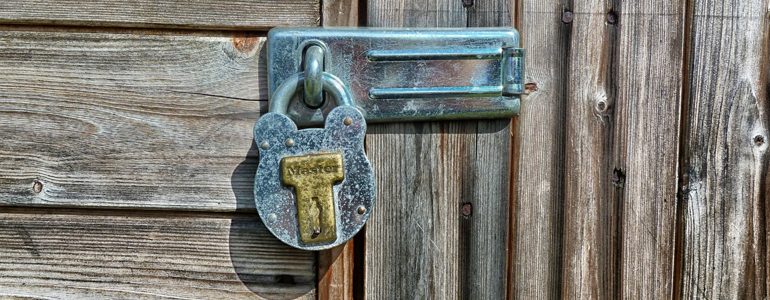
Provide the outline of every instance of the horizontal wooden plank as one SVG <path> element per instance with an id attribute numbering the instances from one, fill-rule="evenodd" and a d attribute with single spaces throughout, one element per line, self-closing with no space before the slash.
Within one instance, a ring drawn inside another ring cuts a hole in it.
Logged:
<path id="1" fill-rule="evenodd" d="M 317 26 L 320 18 L 320 7 L 319 0 L 263 0 L 259 1 L 245 0 L 233 0 L 224 2 L 213 0 L 164 1 L 148 0 L 125 1 L 121 0 L 92 0 L 88 1 L 70 0 L 51 1 L 47 0 L 5 0 L 0 3 L 0 23 L 13 24 L 44 24 L 67 25 L 140 27 L 202 28 L 213 29 L 265 29 L 278 26 Z"/>
<path id="2" fill-rule="evenodd" d="M 0 296 L 79 299 L 155 298 L 194 299 L 315 299 L 315 286 L 314 253 L 291 248 L 274 238 L 255 216 L 178 215 L 158 213 L 142 216 L 110 212 L 64 213 L 28 210 L 0 214 Z"/>
<path id="3" fill-rule="evenodd" d="M 253 182 L 257 161 L 252 129 L 261 112 L 266 109 L 266 99 L 263 46 L 265 38 L 247 37 L 81 32 L 0 30 L 0 141 L 0 205 L 41 206 L 61 206 L 231 211 L 238 209 L 253 210 Z"/>

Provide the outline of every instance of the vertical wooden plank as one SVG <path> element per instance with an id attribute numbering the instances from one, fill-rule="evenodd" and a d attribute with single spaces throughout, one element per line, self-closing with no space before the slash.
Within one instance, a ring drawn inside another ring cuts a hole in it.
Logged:
<path id="1" fill-rule="evenodd" d="M 769 55 L 768 0 L 727 1 L 694 0 L 690 9 L 691 27 L 688 93 L 682 164 L 684 219 L 682 269 L 682 299 L 766 299 L 768 290 L 767 197 L 770 193 L 768 174 L 768 78 Z"/>
<path id="2" fill-rule="evenodd" d="M 675 243 L 678 142 L 683 57 L 684 3 L 677 1 L 644 1 L 616 3 L 590 1 L 574 5 L 570 41 L 566 139 L 565 228 L 562 297 L 568 299 L 648 299 L 667 299 L 673 296 L 673 264 Z"/>
<path id="3" fill-rule="evenodd" d="M 615 189 L 610 180 L 613 169 L 613 129 L 617 126 L 616 107 L 622 104 L 616 99 L 614 82 L 617 78 L 614 52 L 618 28 L 606 23 L 605 1 L 584 1 L 563 9 L 572 12 L 572 17 L 569 53 L 567 89 L 565 177 L 564 220 L 564 248 L 562 294 L 562 299 L 620 299 L 617 288 L 619 255 L 617 223 L 620 217 Z"/>
<path id="4" fill-rule="evenodd" d="M 337 247 L 331 249 L 318 252 L 318 300 L 333 299 L 348 300 L 353 298 L 353 266 L 354 254 L 353 239 L 346 243 Z"/>
<path id="5" fill-rule="evenodd" d="M 472 179 L 475 183 L 472 196 L 462 202 L 472 202 L 473 215 L 464 219 L 467 225 L 460 223 L 471 233 L 463 243 L 469 248 L 465 258 L 474 260 L 466 263 L 465 276 L 466 291 L 463 295 L 465 299 L 503 299 L 506 295 L 506 291 L 508 247 L 508 226 L 510 190 L 511 130 L 511 120 L 479 120 L 476 136 L 476 157 L 470 157 L 468 163 L 475 164 Z M 476 1 L 467 7 L 467 27 L 488 27 L 511 26 L 513 18 L 509 1 Z M 498 257 L 488 257 L 493 255 Z"/>
<path id="6" fill-rule="evenodd" d="M 348 300 L 353 299 L 353 291 L 354 287 L 353 278 L 354 254 L 353 239 L 344 244 L 332 249 L 318 252 L 318 299 L 321 300 L 333 299 L 338 300 Z M 323 26 L 354 26 L 358 25 L 358 0 L 322 0 L 322 8 L 321 21 Z"/>
<path id="7" fill-rule="evenodd" d="M 618 9 L 612 8 L 604 12 L 608 22 L 613 19 L 618 27 L 618 47 L 613 54 L 617 56 L 617 80 L 614 84 L 617 89 L 614 110 L 616 124 L 613 130 L 613 164 L 610 178 L 601 178 L 604 186 L 613 190 L 622 218 L 620 224 L 621 256 L 615 258 L 620 261 L 620 291 L 622 299 L 669 299 L 673 297 L 674 256 L 678 183 L 677 170 L 683 78 L 685 21 L 685 2 L 673 0 L 623 1 Z M 595 107 L 601 110 L 601 101 L 597 101 Z"/>
<path id="8" fill-rule="evenodd" d="M 367 138 L 367 152 L 375 169 L 378 187 L 378 200 L 367 225 L 366 240 L 365 295 L 367 299 L 409 298 L 422 299 L 457 299 L 460 292 L 460 259 L 458 254 L 461 189 L 473 181 L 460 182 L 462 175 L 468 173 L 458 161 L 468 154 L 465 148 L 470 143 L 461 136 L 471 137 L 467 123 L 450 129 L 439 123 L 399 123 L 386 125 L 370 126 Z M 441 149 L 444 140 L 449 149 Z M 452 152 L 461 156 L 445 155 Z"/>
<path id="9" fill-rule="evenodd" d="M 367 138 L 367 151 L 375 169 L 378 187 L 378 201 L 367 226 L 366 241 L 365 291 L 367 299 L 501 299 L 505 297 L 506 234 L 509 168 L 509 121 L 466 121 L 454 122 L 403 123 L 371 126 Z M 372 0 L 368 2 L 368 26 L 448 27 L 467 26 L 468 14 L 461 1 L 439 1 L 433 2 Z"/>
<path id="10" fill-rule="evenodd" d="M 357 26 L 359 21 L 358 10 L 358 4 L 359 0 L 322 0 L 322 12 L 321 16 L 322 18 L 321 22 L 323 26 Z"/>
<path id="11" fill-rule="evenodd" d="M 510 266 L 511 278 L 509 293 L 511 299 L 560 299 L 560 288 L 562 245 L 562 210 L 564 195 L 564 126 L 568 71 L 568 49 L 572 27 L 562 22 L 562 2 L 557 0 L 519 0 L 515 6 L 519 11 L 517 25 L 522 37 L 522 47 L 527 49 L 526 66 L 527 81 L 537 84 L 537 90 L 522 99 L 520 114 L 516 119 L 514 136 L 518 137 L 515 161 L 512 207 L 512 262 Z"/>

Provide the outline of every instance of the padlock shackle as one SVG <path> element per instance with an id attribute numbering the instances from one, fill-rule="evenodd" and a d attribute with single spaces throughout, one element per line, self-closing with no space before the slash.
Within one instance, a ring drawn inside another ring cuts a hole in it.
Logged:
<path id="1" fill-rule="evenodd" d="M 272 98 L 269 103 L 269 112 L 279 113 L 286 115 L 288 110 L 288 106 L 291 99 L 296 92 L 298 87 L 303 85 L 305 78 L 304 72 L 300 72 L 294 74 L 279 85 L 277 89 L 273 93 Z M 323 90 L 329 93 L 336 101 L 337 106 L 354 106 L 351 94 L 346 85 L 337 77 L 326 72 L 322 72 L 323 84 Z"/>

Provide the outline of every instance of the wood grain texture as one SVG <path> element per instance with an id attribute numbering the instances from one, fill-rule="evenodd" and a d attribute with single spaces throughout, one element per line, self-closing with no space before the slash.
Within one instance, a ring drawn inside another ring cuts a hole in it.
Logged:
<path id="1" fill-rule="evenodd" d="M 318 252 L 318 300 L 352 300 L 354 296 L 354 255 L 353 238 L 345 244 L 328 250 Z M 325 26 L 357 26 L 359 21 L 358 14 L 358 0 L 322 0 L 322 24 Z"/>
<path id="2" fill-rule="evenodd" d="M 372 299 L 504 299 L 506 290 L 507 218 L 509 188 L 510 120 L 485 121 L 406 123 L 371 126 L 367 135 L 367 151 L 375 170 L 378 188 L 378 200 L 366 228 L 365 297 Z M 464 8 L 461 1 L 368 1 L 368 26 L 443 27 L 462 27 L 467 25 L 468 15 L 474 13 Z M 493 24 L 480 21 L 471 25 L 482 26 L 510 25 L 510 19 L 504 24 Z M 471 214 L 463 216 L 463 210 Z"/>
<path id="3" fill-rule="evenodd" d="M 328 299 L 333 300 L 344 300 L 353 299 L 354 280 L 353 277 L 354 249 L 354 240 L 351 240 L 346 243 L 337 247 L 331 249 L 318 252 L 318 299 L 323 300 Z"/>
<path id="4" fill-rule="evenodd" d="M 243 0 L 234 0 L 225 2 L 212 0 L 166 1 L 144 0 L 127 1 L 117 0 L 93 0 L 89 1 L 69 0 L 5 0 L 0 3 L 0 23 L 11 24 L 42 24 L 65 25 L 106 26 L 156 28 L 160 27 L 173 28 L 238 29 L 263 30 L 279 26 L 317 26 L 320 18 L 319 0 L 263 0 L 259 1 Z"/>
<path id="5" fill-rule="evenodd" d="M 322 26 L 357 26 L 359 23 L 359 18 L 358 14 L 359 8 L 359 0 L 322 0 Z"/>
<path id="6" fill-rule="evenodd" d="M 136 34 L 132 33 L 118 34 L 91 32 L 51 31 L 34 32 L 5 28 L 0 34 L 0 141 L 0 204 L 23 206 L 62 206 L 226 211 L 253 210 L 253 180 L 257 163 L 252 131 L 255 121 L 266 108 L 266 88 L 262 47 L 266 38 L 251 37 Z M 40 183 L 40 193 L 33 189 L 35 183 Z"/>
<path id="7" fill-rule="evenodd" d="M 58 210 L 15 210 L 0 212 L 0 293 L 0 297 L 92 299 L 315 299 L 314 253 L 291 248 L 273 237 L 255 216 L 241 215 L 184 215 L 169 213 L 123 213 L 91 211 L 62 212 Z"/>
<path id="8" fill-rule="evenodd" d="M 632 3 L 618 3 L 608 7 L 605 1 L 592 1 L 566 8 L 574 12 L 570 42 L 567 112 L 565 175 L 565 224 L 562 299 L 669 299 L 673 297 L 674 260 L 676 217 L 678 142 L 683 67 L 684 3 L 679 1 L 639 1 Z"/>
<path id="9" fill-rule="evenodd" d="M 518 18 L 523 48 L 527 49 L 526 60 L 526 70 L 527 82 L 537 83 L 537 90 L 522 98 L 521 110 L 514 126 L 516 141 L 514 152 L 515 169 L 511 204 L 512 232 L 512 262 L 510 266 L 511 280 L 509 284 L 510 299 L 560 299 L 560 294 L 563 229 L 564 177 L 565 118 L 568 74 L 567 68 L 569 39 L 572 27 L 561 22 L 561 1 L 516 1 L 521 13 Z"/>
<path id="10" fill-rule="evenodd" d="M 562 299 L 621 299 L 617 285 L 619 277 L 620 239 L 618 224 L 621 211 L 617 203 L 622 197 L 622 182 L 618 196 L 611 180 L 614 163 L 625 163 L 624 159 L 613 159 L 613 138 L 618 121 L 625 122 L 630 120 L 619 120 L 614 112 L 622 105 L 616 97 L 613 81 L 617 80 L 617 66 L 613 64 L 617 28 L 606 23 L 605 1 L 587 1 L 565 9 L 573 12 L 573 21 L 569 24 L 571 28 L 568 67 L 570 71 L 567 83 L 566 141 L 565 164 L 564 233 L 562 283 Z M 624 170 L 622 164 L 616 169 Z"/>
<path id="11" fill-rule="evenodd" d="M 669 299 L 673 297 L 674 259 L 678 180 L 678 161 L 682 98 L 685 26 L 685 2 L 651 0 L 623 3 L 612 11 L 617 15 L 618 31 L 617 66 L 616 97 L 614 105 L 613 148 L 612 176 L 601 179 L 606 187 L 608 181 L 613 182 L 613 187 L 622 218 L 618 224 L 621 228 L 620 289 L 621 297 L 625 299 Z M 602 106 L 597 102 L 597 109 Z"/>
<path id="12" fill-rule="evenodd" d="M 767 150 L 770 107 L 768 101 L 768 67 L 770 63 L 770 29 L 768 25 L 768 1 L 717 1 L 695 0 L 690 10 L 691 26 L 687 115 L 682 163 L 684 219 L 682 282 L 682 299 L 768 299 L 768 213 L 767 198 L 770 193 Z"/>

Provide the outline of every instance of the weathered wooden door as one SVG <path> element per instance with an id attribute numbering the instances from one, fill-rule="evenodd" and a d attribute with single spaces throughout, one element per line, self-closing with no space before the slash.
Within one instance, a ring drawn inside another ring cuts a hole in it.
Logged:
<path id="1" fill-rule="evenodd" d="M 354 25 L 389 26 L 511 26 L 507 3 L 466 8 L 462 2 L 408 3 L 300 0 L 296 1 L 37 1 L 10 0 L 0 3 L 0 103 L 0 212 L 2 239 L 0 243 L 0 294 L 7 296 L 63 298 L 318 298 L 341 299 L 355 295 L 371 298 L 473 298 L 473 293 L 499 299 L 505 296 L 510 158 L 510 120 L 371 125 L 366 147 L 377 173 L 379 200 L 369 227 L 347 246 L 319 253 L 301 251 L 285 246 L 268 233 L 255 213 L 252 188 L 258 153 L 250 131 L 267 106 L 264 44 L 267 29 L 276 26 Z"/>
<path id="2" fill-rule="evenodd" d="M 103 1 L 3 0 L 0 7 L 0 296 L 12 298 L 358 299 L 766 299 L 770 280 L 768 264 L 767 148 L 770 59 L 769 0 L 707 1 L 398 0 L 188 1 L 157 0 Z M 258 157 L 251 131 L 256 120 L 267 110 L 264 38 L 271 27 L 317 25 L 435 27 L 515 26 L 527 51 L 527 77 L 531 93 L 523 98 L 520 116 L 512 120 L 371 124 L 365 146 L 377 174 L 378 200 L 367 227 L 346 246 L 317 253 L 296 250 L 279 242 L 265 229 L 255 211 L 252 186 Z"/>

